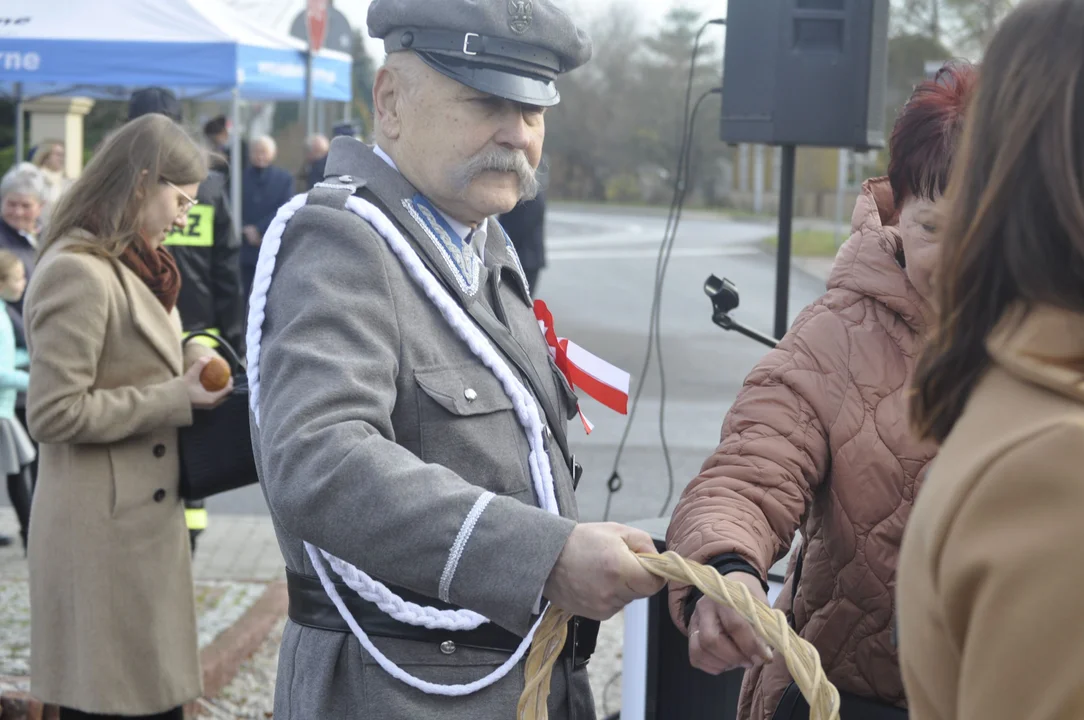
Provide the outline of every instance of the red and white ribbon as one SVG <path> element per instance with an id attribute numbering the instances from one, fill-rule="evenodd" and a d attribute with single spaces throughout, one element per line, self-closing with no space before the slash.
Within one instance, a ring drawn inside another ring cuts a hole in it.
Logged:
<path id="1" fill-rule="evenodd" d="M 628 373 L 605 361 L 565 338 L 558 337 L 554 328 L 553 316 L 543 300 L 534 300 L 534 312 L 556 364 L 574 389 L 579 389 L 607 407 L 623 415 L 628 413 L 630 377 Z M 580 409 L 579 414 L 587 434 L 591 433 L 594 427 Z"/>

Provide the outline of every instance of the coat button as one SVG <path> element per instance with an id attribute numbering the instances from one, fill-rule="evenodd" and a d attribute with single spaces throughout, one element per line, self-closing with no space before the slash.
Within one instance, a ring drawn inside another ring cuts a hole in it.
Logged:
<path id="1" fill-rule="evenodd" d="M 441 653 L 447 655 L 451 655 L 455 653 L 457 648 L 453 641 L 448 640 L 441 643 L 440 648 Z"/>
<path id="2" fill-rule="evenodd" d="M 155 491 L 153 497 L 154 501 L 160 503 L 164 501 L 167 493 L 164 489 L 159 489 Z"/>
<path id="3" fill-rule="evenodd" d="M 153 453 L 156 458 L 161 458 L 165 456 L 167 451 L 166 446 L 162 444 L 156 444 L 153 449 Z"/>
<path id="4" fill-rule="evenodd" d="M 349 175 L 343 175 L 338 178 L 339 182 L 343 183 L 348 184 L 352 183 L 353 177 Z"/>
<path id="5" fill-rule="evenodd" d="M 550 452 L 551 442 L 553 437 L 552 432 L 548 426 L 544 428 L 543 435 L 543 449 L 548 453 Z"/>
<path id="6" fill-rule="evenodd" d="M 478 396 L 477 392 L 472 388 L 467 388 L 464 392 L 464 397 L 468 402 L 472 402 L 476 400 Z"/>

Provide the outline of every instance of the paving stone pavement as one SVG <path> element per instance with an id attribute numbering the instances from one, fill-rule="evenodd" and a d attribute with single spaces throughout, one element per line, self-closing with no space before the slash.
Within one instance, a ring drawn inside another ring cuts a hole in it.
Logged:
<path id="1" fill-rule="evenodd" d="M 27 567 L 22 548 L 18 542 L 18 522 L 13 510 L 9 507 L 0 507 L 0 535 L 5 535 L 15 539 L 15 543 L 7 547 L 0 548 L 0 588 L 13 581 L 26 581 L 28 577 Z"/>
<path id="2" fill-rule="evenodd" d="M 206 557 L 197 556 L 195 592 L 198 617 L 198 640 L 200 648 L 205 648 L 240 619 L 267 590 L 268 582 L 283 575 L 282 560 L 276 544 L 264 542 L 266 535 L 260 523 L 249 517 L 221 522 L 215 532 L 208 534 L 208 542 L 200 551 L 207 550 Z M 27 565 L 20 546 L 0 547 L 0 691 L 28 689 L 30 628 L 28 578 Z M 0 508 L 0 534 L 16 536 L 17 522 L 11 508 Z"/>
<path id="3" fill-rule="evenodd" d="M 260 597 L 268 582 L 284 578 L 284 563 L 268 516 L 213 515 L 208 528 L 199 538 L 193 567 L 199 611 L 200 646 L 204 647 L 239 618 Z M 29 689 L 29 606 L 27 588 L 27 566 L 21 547 L 10 546 L 0 549 L 0 691 Z M 202 714 L 210 718 L 267 718 L 272 709 L 278 650 L 281 634 L 281 624 L 268 637 L 218 697 L 201 700 Z M 620 615 L 603 626 L 596 654 L 589 667 L 599 719 L 619 710 L 621 652 L 623 626 Z M 11 508 L 0 506 L 0 534 L 17 537 L 17 521 Z"/>
<path id="4" fill-rule="evenodd" d="M 213 515 L 208 529 L 199 536 L 193 570 L 195 581 L 268 582 L 283 578 L 285 574 L 284 563 L 268 516 Z M 27 580 L 27 567 L 21 547 L 13 545 L 0 550 L 0 582 Z M 0 534 L 17 537 L 18 527 L 14 512 L 8 507 L 0 507 Z"/>
<path id="5" fill-rule="evenodd" d="M 208 527 L 198 538 L 193 570 L 195 580 L 270 581 L 285 578 L 285 565 L 274 532 L 270 518 L 266 516 L 224 515 L 212 515 Z"/>

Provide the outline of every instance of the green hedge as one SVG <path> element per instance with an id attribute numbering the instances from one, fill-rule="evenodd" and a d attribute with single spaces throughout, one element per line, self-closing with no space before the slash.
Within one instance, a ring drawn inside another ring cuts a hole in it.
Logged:
<path id="1" fill-rule="evenodd" d="M 0 177 L 14 164 L 15 156 L 15 146 L 8 146 L 10 147 L 0 148 Z"/>
<path id="2" fill-rule="evenodd" d="M 14 164 L 15 156 L 15 148 L 14 145 L 0 148 L 0 176 L 7 172 Z M 93 149 L 84 149 L 83 167 L 85 167 L 93 155 Z"/>

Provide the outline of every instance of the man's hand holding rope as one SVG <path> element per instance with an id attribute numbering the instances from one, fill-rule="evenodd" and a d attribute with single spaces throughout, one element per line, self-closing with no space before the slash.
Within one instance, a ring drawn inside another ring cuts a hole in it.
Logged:
<path id="1" fill-rule="evenodd" d="M 637 554 L 655 552 L 654 542 L 647 533 L 614 523 L 586 523 L 575 526 L 545 585 L 543 594 L 554 606 L 574 615 L 598 621 L 608 620 L 632 601 L 654 595 L 664 586 L 665 580 L 647 571 L 637 559 Z"/>

